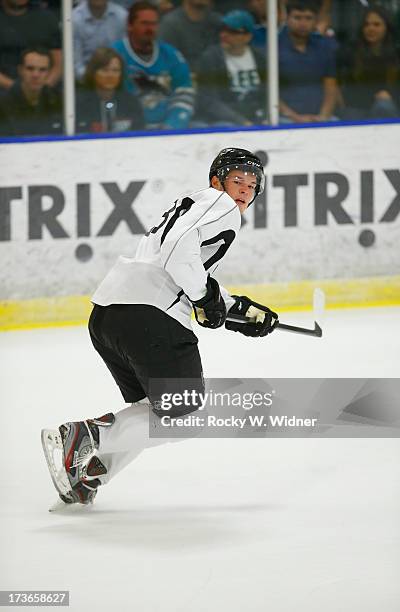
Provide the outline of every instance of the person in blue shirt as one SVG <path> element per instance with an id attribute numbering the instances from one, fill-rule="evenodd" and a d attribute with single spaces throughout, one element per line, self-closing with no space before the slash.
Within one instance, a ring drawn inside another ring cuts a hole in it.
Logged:
<path id="1" fill-rule="evenodd" d="M 127 36 L 111 45 L 122 57 L 125 63 L 126 71 L 124 83 L 127 90 L 131 93 L 138 95 L 142 104 L 147 129 L 184 129 L 188 127 L 193 112 L 194 98 L 194 92 L 189 67 L 181 53 L 171 45 L 158 40 L 159 14 L 157 8 L 150 2 L 143 0 L 133 4 L 129 12 L 128 19 Z"/>
<path id="2" fill-rule="evenodd" d="M 296 123 L 322 121 L 328 121 L 332 119 L 337 100 L 338 91 L 336 77 L 336 65 L 334 47 L 328 39 L 315 32 L 317 16 L 317 10 L 313 3 L 301 0 L 287 2 L 287 25 L 281 32 L 279 36 L 280 109 L 282 120 Z"/>

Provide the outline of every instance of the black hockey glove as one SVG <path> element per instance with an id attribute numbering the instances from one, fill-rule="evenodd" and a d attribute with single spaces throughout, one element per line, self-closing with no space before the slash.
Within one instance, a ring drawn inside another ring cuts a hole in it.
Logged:
<path id="1" fill-rule="evenodd" d="M 240 332 L 246 336 L 257 337 L 262 337 L 267 335 L 274 330 L 278 323 L 278 315 L 265 306 L 257 303 L 245 296 L 232 296 L 235 300 L 235 304 L 229 310 L 227 316 L 232 315 L 243 315 L 251 320 L 247 322 L 226 321 L 225 325 L 226 329 Z"/>
<path id="2" fill-rule="evenodd" d="M 198 324 L 204 327 L 214 329 L 220 327 L 224 324 L 226 317 L 226 306 L 221 294 L 218 282 L 210 276 L 207 279 L 207 293 L 203 298 L 192 302 L 194 309 L 195 317 Z"/>

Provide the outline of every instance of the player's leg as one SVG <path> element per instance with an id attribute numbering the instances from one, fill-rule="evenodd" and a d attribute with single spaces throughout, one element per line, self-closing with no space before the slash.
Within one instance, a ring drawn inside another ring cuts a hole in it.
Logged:
<path id="1" fill-rule="evenodd" d="M 186 387 L 185 380 L 190 379 L 190 386 L 199 392 L 203 391 L 202 368 L 195 335 L 166 314 L 150 306 L 115 305 L 108 307 L 95 307 L 89 320 L 89 329 L 92 341 L 117 383 L 126 402 L 134 402 L 131 406 L 114 414 L 110 413 L 102 417 L 79 422 L 68 422 L 59 427 L 59 432 L 43 431 L 43 445 L 53 480 L 64 501 L 86 503 L 93 501 L 98 485 L 106 482 L 142 452 L 145 448 L 178 440 L 162 438 L 151 438 L 149 434 L 149 404 L 141 405 L 135 402 L 147 396 L 154 406 L 159 399 L 160 388 L 154 389 L 151 384 L 152 380 L 173 381 L 173 390 L 181 391 Z M 62 449 L 64 457 L 63 473 L 60 480 L 57 476 L 62 472 L 54 467 L 53 454 L 55 449 Z M 196 407 L 185 405 L 170 415 L 175 416 L 193 411 Z M 67 491 L 68 479 L 72 491 Z"/>
<path id="2" fill-rule="evenodd" d="M 197 338 L 191 329 L 186 328 L 173 318 L 155 307 L 147 305 L 112 305 L 105 307 L 95 306 L 89 322 L 89 332 L 94 346 L 104 361 L 117 383 L 126 402 L 136 402 L 147 396 L 157 412 L 162 391 L 186 389 L 189 385 L 199 393 L 204 390 L 202 368 Z M 186 403 L 170 412 L 171 416 L 179 416 L 197 409 L 197 405 L 190 402 L 190 397 Z"/>
<path id="3" fill-rule="evenodd" d="M 126 401 L 137 399 L 136 390 L 141 387 L 143 396 L 147 396 L 152 404 L 134 404 L 115 414 L 115 421 L 112 428 L 100 428 L 100 445 L 98 454 L 107 469 L 107 474 L 101 477 L 101 482 L 105 483 L 141 453 L 144 449 L 178 440 L 174 438 L 152 438 L 149 432 L 149 414 L 151 409 L 160 416 L 165 413 L 155 407 L 159 401 L 161 391 L 182 392 L 189 387 L 199 392 L 204 392 L 201 361 L 197 346 L 197 339 L 194 333 L 155 307 L 143 305 L 110 306 L 90 329 L 95 347 L 102 356 L 117 382 Z M 196 410 L 197 406 L 186 404 L 171 412 L 170 416 L 177 416 Z M 121 377 L 121 365 L 120 361 L 124 361 L 131 374 L 131 388 L 127 387 L 128 376 L 123 372 Z M 111 360 L 107 350 L 112 350 Z M 118 369 L 114 366 L 117 360 Z"/>
<path id="4" fill-rule="evenodd" d="M 98 487 L 102 482 L 101 477 L 106 477 L 108 467 L 97 456 L 100 440 L 100 431 L 114 424 L 116 418 L 114 414 L 110 412 L 102 417 L 76 422 L 67 422 L 62 424 L 58 430 L 42 430 L 42 442 L 43 448 L 53 482 L 63 500 L 67 503 L 88 503 L 94 500 Z M 120 389 L 126 403 L 134 402 L 145 397 L 145 393 L 131 368 L 120 353 L 111 347 L 110 343 L 101 333 L 103 316 L 108 311 L 95 305 L 89 320 L 89 330 L 94 347 L 98 351 Z M 97 338 L 100 334 L 102 342 Z"/>

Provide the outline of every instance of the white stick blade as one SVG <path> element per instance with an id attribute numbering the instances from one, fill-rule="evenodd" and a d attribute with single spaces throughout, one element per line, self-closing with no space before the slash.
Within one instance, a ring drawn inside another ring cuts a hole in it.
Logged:
<path id="1" fill-rule="evenodd" d="M 323 321 L 325 312 L 325 295 L 324 291 L 320 288 L 315 288 L 313 295 L 313 306 L 314 320 L 318 322 L 319 324 Z"/>

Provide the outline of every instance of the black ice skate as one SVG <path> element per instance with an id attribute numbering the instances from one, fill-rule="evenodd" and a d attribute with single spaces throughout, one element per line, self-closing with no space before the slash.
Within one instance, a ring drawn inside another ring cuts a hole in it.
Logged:
<path id="1" fill-rule="evenodd" d="M 99 426 L 108 427 L 114 423 L 115 417 L 111 412 L 98 418 L 80 422 L 70 422 L 62 424 L 58 431 L 42 430 L 42 443 L 46 459 L 52 479 L 62 501 L 68 504 L 78 503 L 86 505 L 93 502 L 97 492 L 97 488 L 101 483 L 98 477 L 105 474 L 107 470 L 95 453 L 99 445 Z M 56 451 L 62 451 L 57 463 L 55 455 Z"/>

